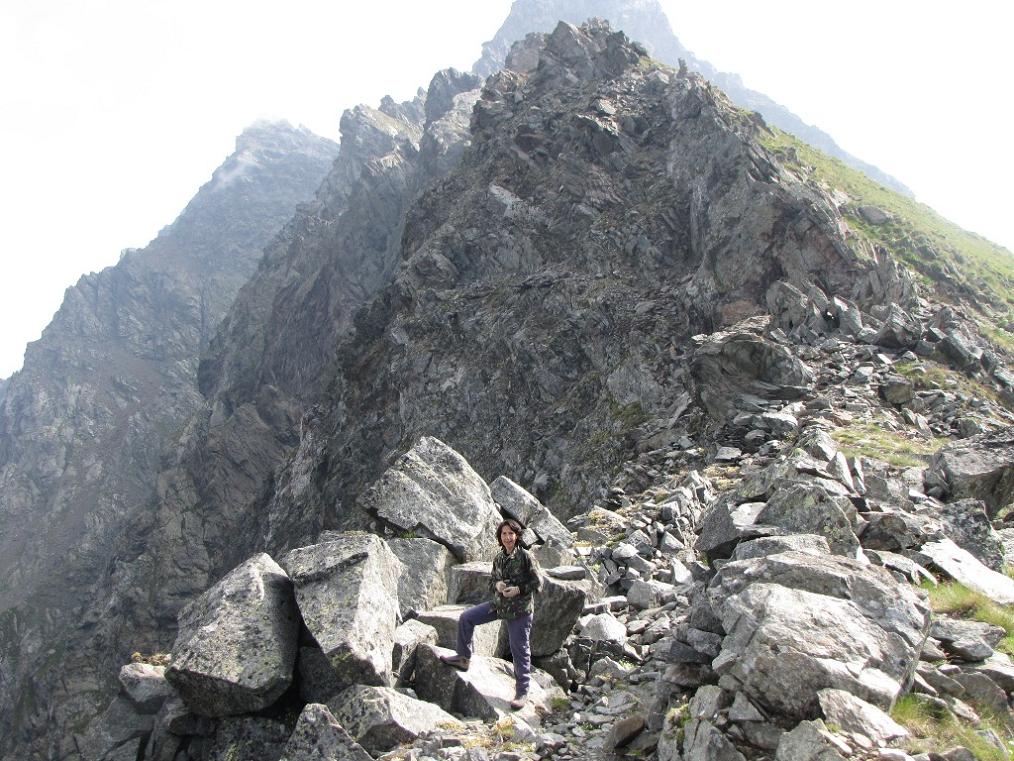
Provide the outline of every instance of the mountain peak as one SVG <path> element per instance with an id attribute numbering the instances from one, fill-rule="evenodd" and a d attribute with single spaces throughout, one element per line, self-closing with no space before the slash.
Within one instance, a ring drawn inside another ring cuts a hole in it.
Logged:
<path id="1" fill-rule="evenodd" d="M 737 106 L 759 112 L 769 124 L 798 137 L 807 143 L 857 169 L 884 186 L 911 197 L 911 191 L 897 179 L 842 149 L 828 133 L 805 122 L 786 107 L 763 94 L 746 88 L 738 74 L 722 72 L 707 61 L 697 58 L 675 35 L 669 19 L 657 0 L 515 0 L 507 18 L 492 40 L 483 44 L 483 55 L 473 66 L 473 72 L 485 77 L 504 67 L 513 43 L 531 33 L 550 33 L 560 20 L 579 25 L 591 18 L 608 20 L 613 29 L 623 31 L 629 38 L 642 43 L 651 57 L 674 68 L 683 60 L 689 69 L 698 72 L 722 89 Z"/>

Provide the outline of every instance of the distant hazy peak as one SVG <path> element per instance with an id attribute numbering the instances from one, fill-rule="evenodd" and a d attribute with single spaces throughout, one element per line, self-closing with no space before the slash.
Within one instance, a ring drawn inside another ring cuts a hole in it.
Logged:
<path id="1" fill-rule="evenodd" d="M 313 155 L 321 158 L 334 155 L 338 145 L 330 139 L 317 135 L 304 126 L 293 127 L 288 121 L 257 120 L 244 129 L 236 139 L 235 153 L 268 151 L 272 150 Z"/>
<path id="2" fill-rule="evenodd" d="M 507 18 L 493 39 L 483 44 L 483 56 L 473 65 L 473 71 L 484 77 L 502 68 L 512 44 L 532 32 L 552 32 L 561 20 L 579 25 L 589 18 L 601 18 L 609 21 L 612 28 L 624 31 L 631 39 L 645 44 L 653 55 L 663 60 L 670 55 L 686 58 L 692 56 L 679 42 L 673 32 L 668 19 L 657 0 L 515 0 Z"/>

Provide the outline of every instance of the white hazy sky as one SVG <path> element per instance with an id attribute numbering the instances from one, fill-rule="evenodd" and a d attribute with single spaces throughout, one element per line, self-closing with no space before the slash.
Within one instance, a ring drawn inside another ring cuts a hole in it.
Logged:
<path id="1" fill-rule="evenodd" d="M 37 339 L 62 300 L 64 290 L 84 274 L 114 264 L 122 248 L 143 246 L 176 215 L 232 149 L 235 136 L 257 118 L 283 118 L 337 140 L 341 110 L 361 102 L 375 104 L 385 93 L 404 100 L 444 66 L 468 69 L 509 12 L 510 0 L 431 0 L 425 3 L 382 0 L 357 4 L 319 0 L 90 0 L 1 0 L 0 5 L 0 253 L 0 379 L 20 368 L 26 342 Z M 1014 249 L 1014 214 L 1010 207 L 1014 159 L 1010 145 L 1012 60 L 1008 52 L 1014 5 L 998 0 L 931 1 L 861 0 L 835 4 L 798 0 L 684 2 L 662 0 L 676 35 L 701 58 L 743 77 L 745 84 L 768 95 L 831 134 L 846 149 L 901 179 L 920 199 L 963 226 Z"/>

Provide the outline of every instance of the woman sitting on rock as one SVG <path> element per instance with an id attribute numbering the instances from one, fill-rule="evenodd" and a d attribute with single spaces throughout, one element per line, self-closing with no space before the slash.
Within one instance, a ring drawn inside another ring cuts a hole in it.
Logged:
<path id="1" fill-rule="evenodd" d="M 493 561 L 490 585 L 492 601 L 477 605 L 464 611 L 459 620 L 457 638 L 456 655 L 442 657 L 443 662 L 462 670 L 469 668 L 474 627 L 500 618 L 506 620 L 516 680 L 515 698 L 511 703 L 512 709 L 521 709 L 527 700 L 531 669 L 530 636 L 533 619 L 533 595 L 541 589 L 541 580 L 536 562 L 520 542 L 522 528 L 517 521 L 509 519 L 501 522 L 497 529 L 497 539 L 501 548 Z"/>

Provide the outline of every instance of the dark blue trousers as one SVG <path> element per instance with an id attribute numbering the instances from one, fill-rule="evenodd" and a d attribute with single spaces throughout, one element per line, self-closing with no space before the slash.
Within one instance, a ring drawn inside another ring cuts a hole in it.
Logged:
<path id="1" fill-rule="evenodd" d="M 530 681 L 531 668 L 530 635 L 533 618 L 532 613 L 513 619 L 506 620 L 510 648 L 514 666 L 516 681 L 516 690 L 518 695 L 527 694 Z M 473 632 L 476 626 L 494 621 L 498 617 L 491 603 L 486 602 L 467 609 L 462 614 L 458 622 L 457 645 L 457 655 L 467 658 L 471 658 Z"/>

